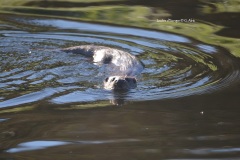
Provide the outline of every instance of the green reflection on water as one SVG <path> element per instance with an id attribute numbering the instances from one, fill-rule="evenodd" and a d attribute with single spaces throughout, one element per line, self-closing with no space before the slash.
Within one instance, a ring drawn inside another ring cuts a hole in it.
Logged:
<path id="1" fill-rule="evenodd" d="M 216 33 L 228 27 L 226 26 L 217 24 L 213 22 L 207 22 L 203 19 L 194 19 L 190 13 L 187 20 L 191 20 L 191 22 L 180 22 L 166 21 L 171 19 L 176 20 L 171 18 L 173 10 L 178 10 L 178 8 L 166 10 L 157 6 L 153 7 L 145 6 L 137 1 L 132 1 L 136 4 L 130 5 L 130 1 L 102 0 L 92 0 L 87 2 L 79 0 L 69 0 L 61 1 L 63 0 L 47 1 L 33 1 L 29 0 L 25 1 L 17 0 L 8 1 L 2 0 L 0 3 L 0 13 L 7 13 L 25 15 L 63 18 L 86 21 L 106 23 L 121 25 L 161 30 L 188 36 L 209 44 L 221 46 L 227 48 L 235 57 L 240 57 L 240 53 L 238 52 L 240 39 L 216 35 Z M 201 5 L 198 11 L 200 15 L 206 16 L 220 12 L 228 13 L 237 12 L 239 11 L 240 5 L 237 0 L 231 0 L 227 2 L 221 1 L 212 3 L 203 1 L 197 5 Z"/>
<path id="2" fill-rule="evenodd" d="M 33 109 L 37 107 L 33 105 L 31 106 L 27 106 L 12 108 L 4 110 L 2 110 L 1 109 L 0 114 L 7 113 L 16 113 L 20 112 L 33 110 Z"/>
<path id="3" fill-rule="evenodd" d="M 208 0 L 202 0 L 205 4 L 206 5 L 202 8 L 202 12 L 205 13 L 212 13 L 229 12 L 239 12 L 240 10 L 240 1 L 235 0 L 231 0 L 215 2 L 214 3 Z"/>

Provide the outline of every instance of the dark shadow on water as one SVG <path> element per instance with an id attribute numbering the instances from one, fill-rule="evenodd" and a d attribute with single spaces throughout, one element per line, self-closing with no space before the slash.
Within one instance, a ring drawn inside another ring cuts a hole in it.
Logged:
<path id="1" fill-rule="evenodd" d="M 128 92 L 130 91 L 124 90 L 114 90 L 113 93 L 113 97 L 110 101 L 111 104 L 119 106 L 123 106 L 126 102 L 126 97 L 129 95 L 127 94 L 132 94 Z"/>

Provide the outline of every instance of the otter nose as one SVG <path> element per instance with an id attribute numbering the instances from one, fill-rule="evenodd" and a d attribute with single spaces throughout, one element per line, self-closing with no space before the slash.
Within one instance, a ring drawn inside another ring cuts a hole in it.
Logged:
<path id="1" fill-rule="evenodd" d="M 115 80 L 115 86 L 117 86 L 117 88 L 125 88 L 126 83 L 125 80 L 119 79 L 117 80 Z"/>

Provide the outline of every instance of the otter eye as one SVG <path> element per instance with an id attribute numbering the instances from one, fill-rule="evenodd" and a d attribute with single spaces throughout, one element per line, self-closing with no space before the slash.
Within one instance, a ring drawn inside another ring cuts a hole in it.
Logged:
<path id="1" fill-rule="evenodd" d="M 106 83 L 109 79 L 108 76 L 105 80 Z"/>
<path id="2" fill-rule="evenodd" d="M 112 81 L 110 82 L 112 82 L 116 79 L 114 78 L 110 80 Z"/>

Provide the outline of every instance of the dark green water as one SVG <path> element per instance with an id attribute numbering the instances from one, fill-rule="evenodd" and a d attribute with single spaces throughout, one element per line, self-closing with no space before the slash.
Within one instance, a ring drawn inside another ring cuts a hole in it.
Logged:
<path id="1" fill-rule="evenodd" d="M 13 159 L 124 159 L 240 159 L 240 153 L 240 111 L 239 107 L 240 83 L 239 22 L 238 1 L 183 1 L 178 2 L 168 1 L 151 2 L 128 0 L 130 1 L 91 1 L 87 2 L 75 1 L 20 1 L 14 0 L 10 2 L 0 1 L 0 134 L 0 159 L 6 160 Z M 138 88 L 122 93 L 103 90 L 102 82 L 106 74 L 104 67 L 99 67 L 93 64 L 88 58 L 81 55 L 61 52 L 56 49 L 74 46 L 88 44 L 102 45 L 124 50 L 138 57 L 145 64 L 145 69 L 138 78 Z"/>

